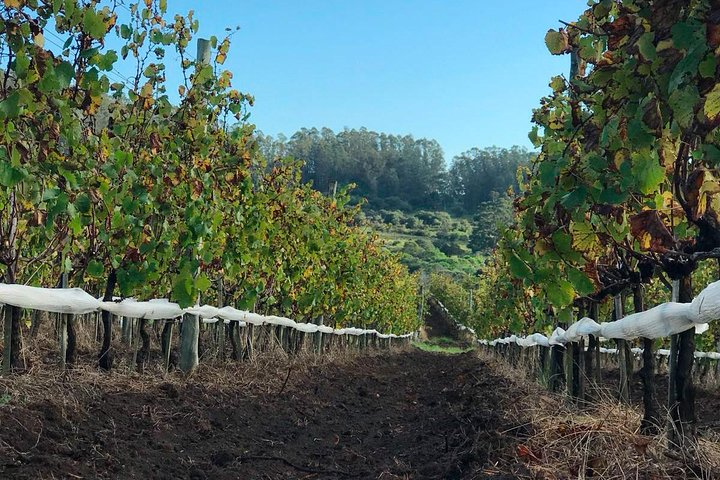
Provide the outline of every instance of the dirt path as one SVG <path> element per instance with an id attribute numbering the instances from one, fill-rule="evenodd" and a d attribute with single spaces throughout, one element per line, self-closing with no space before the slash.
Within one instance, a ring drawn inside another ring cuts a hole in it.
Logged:
<path id="1" fill-rule="evenodd" d="M 511 436 L 501 433 L 513 427 L 516 420 L 501 407 L 513 404 L 514 393 L 473 354 L 447 356 L 414 351 L 357 358 L 350 361 L 298 367 L 288 375 L 286 367 L 263 376 L 261 370 L 232 384 L 200 376 L 187 381 L 164 382 L 158 378 L 132 380 L 127 375 L 109 379 L 95 373 L 75 373 L 76 377 L 22 393 L 22 387 L 0 408 L 0 478 L 188 478 L 193 479 L 392 478 L 498 478 L 481 473 L 499 451 L 512 444 Z M 20 380 L 32 386 L 32 375 Z"/>

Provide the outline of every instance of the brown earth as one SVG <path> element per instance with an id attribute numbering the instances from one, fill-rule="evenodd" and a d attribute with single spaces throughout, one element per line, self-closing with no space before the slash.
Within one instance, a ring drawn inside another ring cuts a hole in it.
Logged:
<path id="1" fill-rule="evenodd" d="M 349 478 L 414 479 L 517 478 L 498 474 L 493 465 L 508 451 L 511 458 L 524 421 L 517 412 L 518 399 L 529 398 L 529 391 L 510 383 L 474 353 L 448 356 L 413 350 L 330 360 L 313 357 L 292 361 L 282 358 L 228 366 L 202 367 L 193 377 L 126 374 L 102 374 L 88 368 L 61 375 L 51 370 L 0 380 L 0 478 L 35 479 L 63 478 L 222 479 L 320 479 Z"/>

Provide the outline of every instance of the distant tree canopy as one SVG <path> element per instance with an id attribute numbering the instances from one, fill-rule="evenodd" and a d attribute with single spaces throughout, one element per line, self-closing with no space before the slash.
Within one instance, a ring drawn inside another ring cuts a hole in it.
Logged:
<path id="1" fill-rule="evenodd" d="M 474 148 L 454 158 L 449 172 L 448 196 L 459 203 L 464 211 L 470 213 L 475 213 L 483 203 L 495 200 L 498 194 L 505 195 L 508 188 L 517 189 L 517 170 L 519 166 L 528 163 L 532 155 L 528 150 L 522 147 L 514 146 L 509 149 L 492 147 L 482 149 Z"/>
<path id="2" fill-rule="evenodd" d="M 428 139 L 416 139 L 410 135 L 401 136 L 375 132 L 364 129 L 346 129 L 336 133 L 329 128 L 300 130 L 288 138 L 282 135 L 275 137 L 259 134 L 258 139 L 261 150 L 267 158 L 290 156 L 304 160 L 303 180 L 312 183 L 316 190 L 326 193 L 332 191 L 336 183 L 339 187 L 352 183 L 356 184 L 354 195 L 366 197 L 371 208 L 384 209 L 415 210 L 419 209 L 450 210 L 460 214 L 475 214 L 480 204 L 493 199 L 492 192 L 503 194 L 510 187 L 516 185 L 516 168 L 530 159 L 531 153 L 524 148 L 516 146 L 508 149 L 494 147 L 483 149 L 474 148 L 454 158 L 451 167 L 447 168 L 443 151 L 437 141 Z"/>

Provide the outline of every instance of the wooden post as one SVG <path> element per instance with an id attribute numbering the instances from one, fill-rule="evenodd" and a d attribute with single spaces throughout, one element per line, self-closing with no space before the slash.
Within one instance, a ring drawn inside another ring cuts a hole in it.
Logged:
<path id="1" fill-rule="evenodd" d="M 123 343 L 130 346 L 132 342 L 132 323 L 130 318 L 124 317 L 119 317 L 122 323 L 121 334 L 121 339 Z"/>
<path id="2" fill-rule="evenodd" d="M 218 347 L 218 357 L 221 361 L 225 361 L 225 346 L 226 326 L 224 320 L 220 318 L 217 323 Z M 220 278 L 218 289 L 218 307 L 222 309 L 224 301 L 224 283 Z"/>
<path id="3" fill-rule="evenodd" d="M 620 377 L 619 390 L 619 397 L 622 402 L 626 403 L 630 403 L 630 389 L 631 379 L 629 373 L 633 372 L 631 360 L 628 356 L 629 347 L 627 341 L 618 339 L 616 342 Z M 615 320 L 620 320 L 624 317 L 623 309 L 622 294 L 614 296 L 614 310 Z"/>
<path id="4" fill-rule="evenodd" d="M 208 65 L 210 61 L 211 51 L 211 45 L 209 40 L 201 38 L 198 38 L 197 41 L 197 56 L 196 54 L 197 63 L 201 65 Z"/>
<path id="5" fill-rule="evenodd" d="M 131 319 L 132 329 L 133 360 L 132 364 L 137 366 L 138 364 L 140 339 L 139 330 L 139 319 L 135 318 Z"/>
<path id="6" fill-rule="evenodd" d="M 68 333 L 68 315 L 64 314 L 59 314 L 59 341 L 60 363 L 60 367 L 64 370 L 67 366 Z M 63 272 L 61 276 L 60 288 L 67 288 L 68 277 L 67 272 Z"/>
<path id="7" fill-rule="evenodd" d="M 190 373 L 194 371 L 199 364 L 198 347 L 200 325 L 199 316 L 185 313 L 182 318 L 182 325 L 180 350 L 179 369 L 186 373 Z"/>
<path id="8" fill-rule="evenodd" d="M 12 371 L 12 333 L 13 311 L 13 307 L 9 305 L 5 305 L 3 308 L 4 320 L 4 328 L 3 345 L 4 349 L 2 367 L 2 371 L 3 375 L 9 375 Z"/>
<path id="9" fill-rule="evenodd" d="M 170 359 L 172 347 L 172 340 L 174 324 L 175 320 L 167 320 L 163 330 L 162 338 L 164 350 L 164 371 L 167 372 L 169 371 L 170 363 Z"/>
<path id="10" fill-rule="evenodd" d="M 314 351 L 317 355 L 318 354 L 322 353 L 323 340 L 323 336 L 322 332 L 318 331 L 313 335 Z M 315 323 L 319 326 L 324 326 L 324 316 L 320 315 L 317 319 Z"/>

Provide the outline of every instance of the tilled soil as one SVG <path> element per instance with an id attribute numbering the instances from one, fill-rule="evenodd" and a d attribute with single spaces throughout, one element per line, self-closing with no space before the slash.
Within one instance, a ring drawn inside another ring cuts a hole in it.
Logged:
<path id="1" fill-rule="evenodd" d="M 504 478 L 491 473 L 502 451 L 511 451 L 523 420 L 517 416 L 516 400 L 529 394 L 510 384 L 473 353 L 448 356 L 413 350 L 311 364 L 278 362 L 269 367 L 233 367 L 238 370 L 215 378 L 206 370 L 186 380 L 177 375 L 164 380 L 159 376 L 105 375 L 89 371 L 54 378 L 38 373 L 0 382 L 0 478 L 36 479 L 63 478 L 221 479 L 331 479 L 336 478 L 421 479 Z"/>

